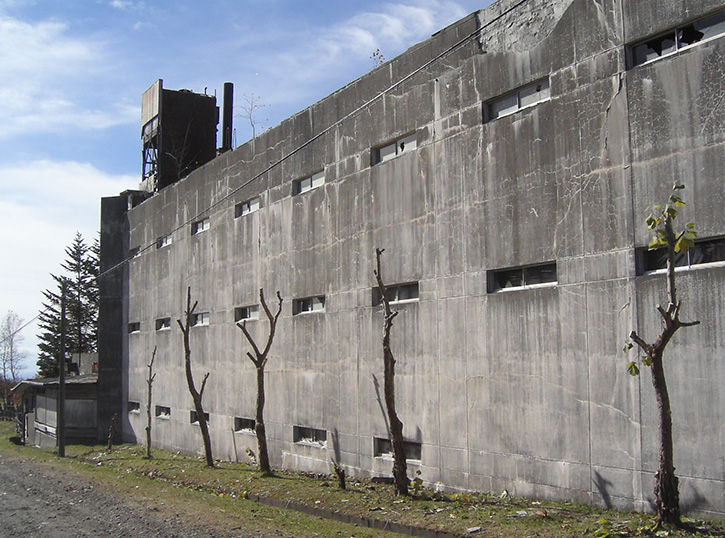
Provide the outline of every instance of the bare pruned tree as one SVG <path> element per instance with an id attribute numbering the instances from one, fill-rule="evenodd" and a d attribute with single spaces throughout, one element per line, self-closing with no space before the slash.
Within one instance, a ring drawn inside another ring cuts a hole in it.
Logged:
<path id="1" fill-rule="evenodd" d="M 242 95 L 241 103 L 238 106 L 241 111 L 239 115 L 248 121 L 252 130 L 253 152 L 254 150 L 254 144 L 256 140 L 257 129 L 262 127 L 256 114 L 263 108 L 267 107 L 268 105 L 262 103 L 261 97 L 252 93 Z"/>
<path id="2" fill-rule="evenodd" d="M 197 300 L 191 306 L 191 295 L 190 286 L 187 289 L 187 300 L 186 309 L 184 313 L 184 323 L 179 319 L 176 320 L 183 334 L 183 341 L 185 356 L 185 370 L 188 388 L 193 400 L 194 405 L 203 440 L 207 467 L 214 467 L 211 443 L 206 416 L 203 409 L 202 400 L 204 390 L 209 376 L 209 372 L 205 373 L 200 389 L 197 391 L 193 378 L 191 364 L 191 354 L 189 333 L 197 304 Z"/>
<path id="3" fill-rule="evenodd" d="M 382 341 L 383 347 L 384 377 L 384 394 L 390 428 L 394 462 L 393 467 L 393 476 L 396 495 L 408 495 L 407 465 L 405 455 L 403 436 L 403 425 L 396 413 L 394 380 L 395 370 L 395 360 L 391 350 L 390 341 L 390 333 L 394 318 L 399 314 L 391 310 L 386 288 L 381 275 L 381 256 L 385 249 L 376 248 L 376 267 L 374 273 L 382 300 L 384 317 L 383 337 Z"/>
<path id="4" fill-rule="evenodd" d="M 673 448 L 672 422 L 670 400 L 666 382 L 663 360 L 664 351 L 669 342 L 679 328 L 699 325 L 699 321 L 686 322 L 680 320 L 681 302 L 678 298 L 675 280 L 675 261 L 677 255 L 686 254 L 688 249 L 695 246 L 694 239 L 696 235 L 693 223 L 689 223 L 682 229 L 676 232 L 673 222 L 678 216 L 679 208 L 685 205 L 678 192 L 685 187 L 676 182 L 665 206 L 657 205 L 651 209 L 645 223 L 652 234 L 649 250 L 663 249 L 666 254 L 667 287 L 668 305 L 664 308 L 658 304 L 657 309 L 662 319 L 662 331 L 651 344 L 644 340 L 635 330 L 631 331 L 625 350 L 631 349 L 635 343 L 643 353 L 642 362 L 651 368 L 653 386 L 657 403 L 660 435 L 658 469 L 655 475 L 655 506 L 657 513 L 657 525 L 664 523 L 681 525 L 679 498 L 678 479 L 675 474 Z M 630 362 L 627 369 L 631 375 L 639 375 L 640 371 L 636 362 Z"/>
<path id="5" fill-rule="evenodd" d="M 252 348 L 254 354 L 247 352 L 249 358 L 255 366 L 257 375 L 257 394 L 255 424 L 255 431 L 258 443 L 258 458 L 260 469 L 264 475 L 272 474 L 268 453 L 263 413 L 265 403 L 264 370 L 275 334 L 277 322 L 281 312 L 283 300 L 278 290 L 277 292 L 278 306 L 276 314 L 272 315 L 265 301 L 263 288 L 259 289 L 260 303 L 269 321 L 270 326 L 266 344 L 261 351 L 246 327 L 246 320 L 237 323 Z"/>
<path id="6" fill-rule="evenodd" d="M 24 338 L 20 333 L 23 323 L 23 319 L 18 316 L 14 311 L 10 310 L 6 314 L 0 326 L 0 368 L 2 376 L 4 394 L 3 395 L 4 400 L 7 404 L 8 398 L 8 385 L 17 383 L 21 362 L 24 357 L 24 353 L 19 349 L 19 345 L 23 342 Z"/>
<path id="7" fill-rule="evenodd" d="M 150 362 L 147 366 L 148 370 L 147 385 L 148 390 L 147 395 L 147 399 L 146 412 L 147 416 L 146 437 L 146 456 L 148 459 L 152 459 L 151 446 L 151 432 L 152 416 L 151 412 L 152 400 L 152 385 L 156 375 L 153 371 L 153 365 L 157 350 L 156 345 L 153 350 Z"/>

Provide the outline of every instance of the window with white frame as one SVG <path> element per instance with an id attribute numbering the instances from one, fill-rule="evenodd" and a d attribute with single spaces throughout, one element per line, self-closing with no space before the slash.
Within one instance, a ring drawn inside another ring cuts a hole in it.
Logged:
<path id="1" fill-rule="evenodd" d="M 411 282 L 413 283 L 398 284 L 386 286 L 386 297 L 391 304 L 396 303 L 403 303 L 413 301 L 417 301 L 419 297 L 419 287 L 418 282 Z M 375 306 L 382 304 L 382 296 L 378 287 L 374 287 L 372 290 L 372 305 Z"/>
<path id="2" fill-rule="evenodd" d="M 321 186 L 325 183 L 325 175 L 324 170 L 321 171 L 301 179 L 296 180 L 293 185 L 293 194 L 296 195 L 301 194 Z"/>
<path id="3" fill-rule="evenodd" d="M 549 79 L 545 78 L 521 87 L 512 92 L 506 94 L 491 100 L 487 104 L 485 108 L 487 121 L 491 121 L 503 116 L 515 113 L 519 110 L 530 107 L 536 104 L 550 99 L 550 92 Z"/>
<path id="4" fill-rule="evenodd" d="M 246 320 L 254 320 L 259 318 L 259 305 L 249 305 L 251 306 L 237 307 L 234 310 L 234 321 L 238 322 Z"/>
<path id="5" fill-rule="evenodd" d="M 725 238 L 717 238 L 713 239 L 702 239 L 695 241 L 695 245 L 683 252 L 675 253 L 675 257 L 674 262 L 675 268 L 684 268 L 704 264 L 720 262 L 725 262 Z M 637 266 L 637 274 L 641 275 L 647 273 L 661 271 L 665 271 L 667 264 L 667 248 L 661 248 L 653 250 L 643 247 L 636 250 Z"/>
<path id="6" fill-rule="evenodd" d="M 714 14 L 699 18 L 689 23 L 667 31 L 630 46 L 629 51 L 629 62 L 630 68 L 647 63 L 672 54 L 678 51 L 709 40 L 725 35 L 725 11 L 720 11 Z"/>
<path id="7" fill-rule="evenodd" d="M 556 285 L 557 281 L 557 267 L 555 262 L 547 262 L 547 263 L 514 268 L 510 268 L 488 271 L 487 275 L 488 281 L 488 292 L 493 292 L 514 289 L 533 288 L 531 287 Z"/>
<path id="8" fill-rule="evenodd" d="M 246 215 L 258 210 L 261 206 L 261 197 L 257 197 L 235 205 L 235 219 Z"/>
<path id="9" fill-rule="evenodd" d="M 319 296 L 296 299 L 293 302 L 293 315 L 304 314 L 302 313 L 320 312 L 325 310 L 325 295 Z"/>
<path id="10" fill-rule="evenodd" d="M 404 153 L 409 153 L 416 149 L 417 145 L 417 137 L 416 133 L 412 133 L 397 139 L 385 145 L 373 148 L 371 157 L 373 165 L 387 161 L 396 157 Z"/>
<path id="11" fill-rule="evenodd" d="M 165 318 L 160 318 L 156 319 L 155 323 L 155 327 L 156 331 L 165 330 L 167 330 L 171 328 L 171 318 L 169 317 L 163 317 Z"/>
<path id="12" fill-rule="evenodd" d="M 205 326 L 209 325 L 209 319 L 210 321 L 209 312 L 199 312 L 201 313 L 196 313 L 192 315 L 191 322 L 191 326 Z"/>
<path id="13" fill-rule="evenodd" d="M 206 218 L 201 220 L 193 222 L 191 226 L 191 235 L 195 235 L 204 231 L 208 230 L 210 227 L 210 218 Z"/>
<path id="14" fill-rule="evenodd" d="M 168 246 L 172 244 L 172 235 L 171 234 L 157 238 L 156 244 L 156 248 L 159 249 Z"/>

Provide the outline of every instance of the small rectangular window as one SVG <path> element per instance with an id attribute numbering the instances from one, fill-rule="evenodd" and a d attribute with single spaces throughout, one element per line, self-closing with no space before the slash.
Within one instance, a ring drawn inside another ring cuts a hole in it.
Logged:
<path id="1" fill-rule="evenodd" d="M 555 285 L 557 282 L 557 273 L 556 262 L 523 267 L 494 270 L 487 273 L 489 293 L 509 289 L 516 289 L 534 287 L 542 285 Z"/>
<path id="2" fill-rule="evenodd" d="M 206 218 L 192 223 L 191 228 L 191 235 L 195 235 L 204 231 L 208 230 L 210 227 L 210 218 Z"/>
<path id="3" fill-rule="evenodd" d="M 195 410 L 191 410 L 190 413 L 190 423 L 193 424 L 198 424 L 199 420 L 197 412 Z M 205 412 L 203 413 L 206 422 L 208 423 L 209 421 L 209 413 Z"/>
<path id="4" fill-rule="evenodd" d="M 293 185 L 293 194 L 296 195 L 306 192 L 321 186 L 325 183 L 325 172 L 323 170 L 312 175 L 295 181 Z"/>
<path id="5" fill-rule="evenodd" d="M 386 295 L 390 303 L 401 303 L 418 300 L 419 296 L 419 286 L 417 281 L 412 283 L 400 284 L 386 286 Z M 372 305 L 375 306 L 382 304 L 382 296 L 378 287 L 374 287 L 372 290 L 372 296 L 373 298 Z"/>
<path id="6" fill-rule="evenodd" d="M 311 312 L 324 311 L 325 307 L 325 295 L 321 296 L 296 299 L 293 301 L 293 315 Z"/>
<path id="7" fill-rule="evenodd" d="M 261 205 L 261 198 L 259 197 L 254 198 L 235 205 L 235 218 L 240 218 L 238 217 L 244 216 L 258 210 Z"/>
<path id="8" fill-rule="evenodd" d="M 309 427 L 295 426 L 293 428 L 293 438 L 295 443 L 310 444 L 322 447 L 326 446 L 327 434 L 326 430 L 318 429 Z"/>
<path id="9" fill-rule="evenodd" d="M 136 246 L 138 247 L 131 248 L 129 251 L 128 257 L 131 258 L 133 258 L 139 255 L 140 251 L 140 247 Z"/>
<path id="10" fill-rule="evenodd" d="M 374 452 L 376 457 L 393 457 L 392 443 L 389 439 L 376 437 L 374 440 Z M 421 456 L 422 444 L 419 442 L 404 440 L 404 448 L 406 460 L 420 460 Z"/>
<path id="11" fill-rule="evenodd" d="M 156 248 L 158 249 L 171 245 L 172 241 L 172 236 L 170 233 L 169 235 L 163 236 L 158 238 L 156 242 Z"/>
<path id="12" fill-rule="evenodd" d="M 714 14 L 700 18 L 690 23 L 667 31 L 643 41 L 630 46 L 630 68 L 673 54 L 678 51 L 708 40 L 725 35 L 725 10 Z"/>
<path id="13" fill-rule="evenodd" d="M 128 401 L 127 404 L 127 412 L 130 413 L 140 413 L 140 403 L 135 401 Z"/>
<path id="14" fill-rule="evenodd" d="M 485 109 L 487 112 L 487 122 L 503 116 L 511 114 L 519 110 L 530 107 L 543 101 L 550 99 L 550 90 L 549 79 L 545 78 L 521 87 L 514 91 L 489 101 Z"/>
<path id="15" fill-rule="evenodd" d="M 140 332 L 140 322 L 132 322 L 128 324 L 128 334 Z"/>
<path id="16" fill-rule="evenodd" d="M 234 417 L 234 432 L 255 432 L 255 420 L 253 419 L 241 417 Z"/>
<path id="17" fill-rule="evenodd" d="M 417 137 L 416 133 L 411 133 L 392 142 L 372 149 L 372 163 L 373 165 L 390 160 L 404 153 L 409 153 L 416 149 L 417 145 Z"/>
<path id="18" fill-rule="evenodd" d="M 259 305 L 249 305 L 251 306 L 239 307 L 234 308 L 234 321 L 237 322 L 247 320 L 253 320 L 259 318 Z"/>
<path id="19" fill-rule="evenodd" d="M 209 312 L 199 312 L 201 313 L 196 313 L 192 315 L 191 326 L 204 326 L 209 325 Z"/>
<path id="20" fill-rule="evenodd" d="M 684 252 L 675 253 L 675 267 L 689 267 L 696 265 L 725 261 L 725 238 L 697 240 L 694 246 Z M 645 247 L 637 249 L 636 253 L 637 263 L 637 274 L 641 275 L 646 273 L 665 270 L 667 265 L 667 250 L 663 248 L 652 250 Z"/>
<path id="21" fill-rule="evenodd" d="M 155 417 L 158 418 L 165 419 L 169 419 L 171 414 L 171 408 L 169 407 L 157 405 L 155 407 Z"/>
<path id="22" fill-rule="evenodd" d="M 160 318 L 156 319 L 155 324 L 155 330 L 157 331 L 170 329 L 171 327 L 171 319 L 170 317 L 166 317 L 164 318 Z"/>

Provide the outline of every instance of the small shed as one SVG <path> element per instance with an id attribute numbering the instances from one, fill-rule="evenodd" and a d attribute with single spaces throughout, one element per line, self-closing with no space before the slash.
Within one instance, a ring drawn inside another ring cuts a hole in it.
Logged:
<path id="1" fill-rule="evenodd" d="M 57 445 L 57 415 L 59 382 L 58 378 L 43 378 L 23 381 L 13 388 L 13 392 L 22 396 L 24 423 L 24 444 L 47 447 Z M 65 378 L 65 413 L 66 443 L 92 443 L 97 441 L 97 374 L 88 374 Z"/>

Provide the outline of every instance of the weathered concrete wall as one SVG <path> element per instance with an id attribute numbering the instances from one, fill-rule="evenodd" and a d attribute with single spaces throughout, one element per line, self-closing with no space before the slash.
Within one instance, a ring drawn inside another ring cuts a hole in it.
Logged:
<path id="1" fill-rule="evenodd" d="M 451 26 L 239 148 L 226 153 L 130 211 L 130 247 L 147 245 L 172 232 L 173 244 L 147 250 L 130 263 L 128 321 L 141 323 L 141 331 L 129 335 L 123 399 L 146 404 L 145 366 L 157 345 L 154 405 L 171 407 L 171 417 L 154 419 L 153 436 L 158 446 L 201 452 L 201 439 L 188 417 L 193 404 L 185 386 L 181 334 L 176 326 L 189 285 L 200 312 L 210 312 L 210 325 L 191 329 L 195 379 L 210 371 L 205 399 L 216 457 L 243 460 L 246 447 L 256 450 L 253 435 L 232 432 L 234 417 L 254 418 L 255 377 L 242 334 L 233 321 L 234 307 L 255 304 L 259 288 L 283 293 L 285 304 L 267 368 L 267 425 L 273 464 L 325 471 L 333 454 L 355 474 L 389 474 L 390 461 L 374 455 L 373 437 L 388 437 L 382 396 L 381 313 L 372 304 L 374 248 L 384 247 L 383 276 L 387 283 L 419 282 L 420 299 L 401 306 L 393 330 L 398 406 L 407 439 L 423 444 L 419 467 L 426 482 L 462 489 L 507 490 L 513 494 L 568 498 L 621 507 L 649 508 L 656 459 L 656 420 L 649 377 L 629 378 L 622 343 L 632 327 L 649 337 L 658 329 L 653 304 L 662 300 L 663 276 L 636 276 L 634 249 L 647 243 L 643 208 L 665 196 L 676 177 L 688 185 L 685 218 L 694 217 L 702 236 L 725 235 L 722 213 L 725 125 L 722 37 L 628 71 L 625 44 L 711 11 L 719 2 L 678 0 L 656 3 L 613 0 L 502 1 Z M 707 513 L 725 514 L 722 383 L 722 266 L 702 266 L 681 276 L 686 313 L 706 322 L 677 335 L 668 362 L 675 426 L 675 454 L 685 508 Z M 557 264 L 557 285 L 488 293 L 488 271 L 553 261 Z M 552 98 L 494 121 L 483 121 L 487 101 L 548 76 Z M 338 120 L 480 27 L 483 32 L 337 125 Z M 418 148 L 371 167 L 371 149 L 414 132 Z M 321 295 L 326 297 L 325 311 L 292 316 L 292 299 Z M 327 446 L 293 442 L 294 425 L 327 430 Z M 324 186 L 293 196 L 293 181 L 324 169 Z M 144 414 L 127 414 L 126 434 L 144 440 Z M 234 205 L 260 195 L 261 210 L 235 219 Z M 211 229 L 192 236 L 189 221 L 209 216 Z M 249 321 L 250 330 L 260 339 L 266 337 L 266 321 Z M 155 319 L 171 316 L 171 330 L 154 331 Z M 303 150 L 269 167 L 318 134 Z"/>

